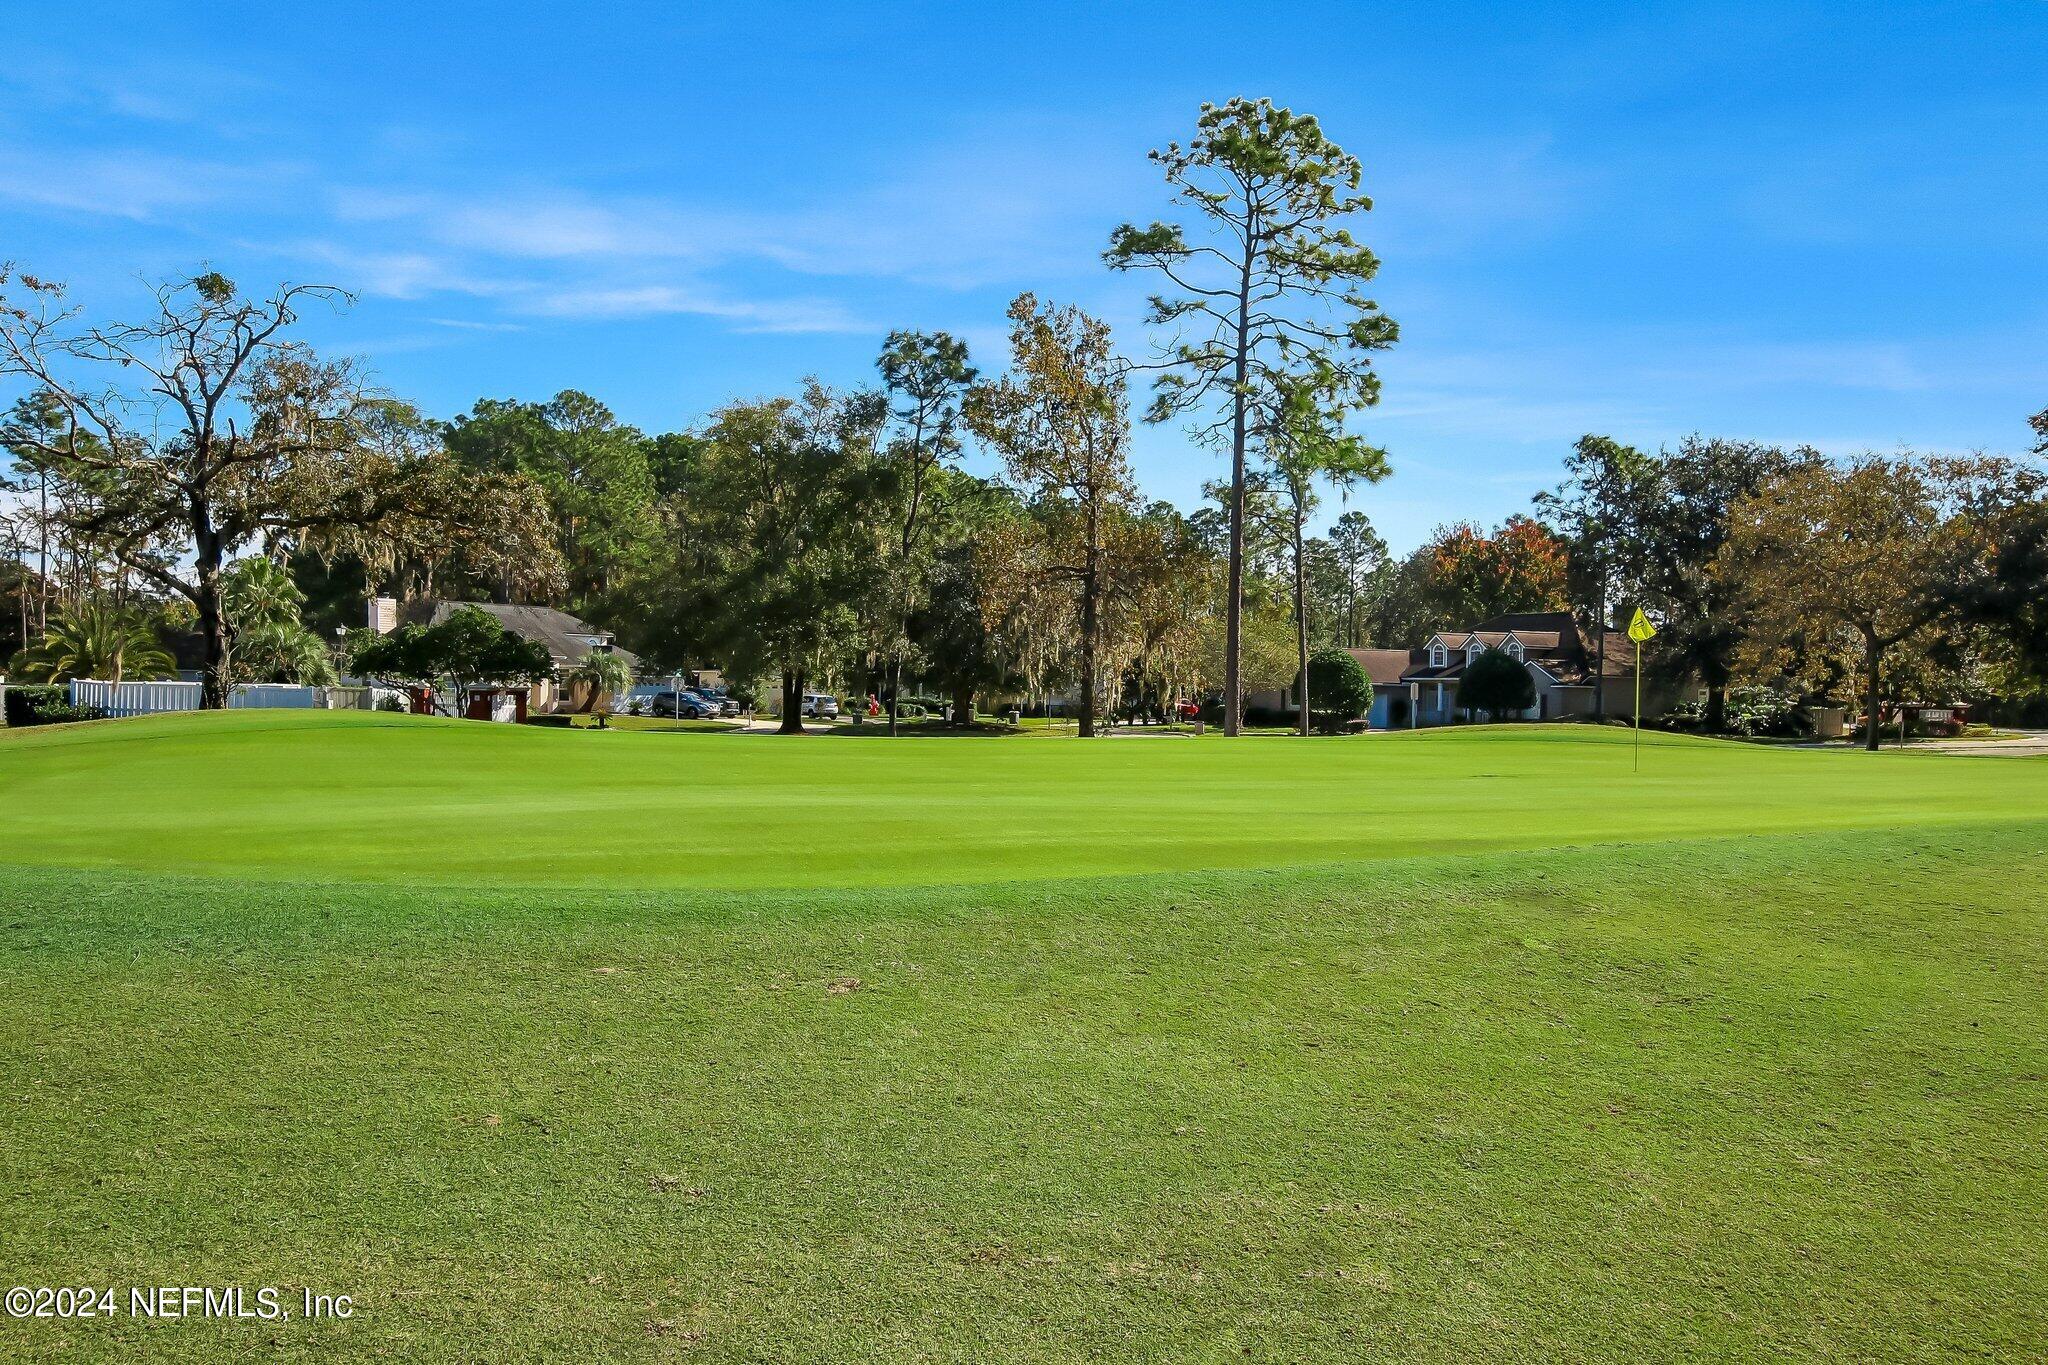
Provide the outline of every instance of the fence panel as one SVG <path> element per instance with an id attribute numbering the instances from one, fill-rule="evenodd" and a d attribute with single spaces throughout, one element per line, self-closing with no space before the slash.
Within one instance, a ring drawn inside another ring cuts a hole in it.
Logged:
<path id="1" fill-rule="evenodd" d="M 70 684 L 70 700 L 73 705 L 95 707 L 111 717 L 130 717 L 164 712 L 198 710 L 201 698 L 201 684 L 195 682 L 155 681 L 115 683 L 97 680 L 73 680 Z"/>
<path id="2" fill-rule="evenodd" d="M 322 689 L 306 686 L 283 684 L 239 684 L 231 691 L 229 706 L 236 709 L 309 709 L 323 707 Z"/>
<path id="3" fill-rule="evenodd" d="M 203 685 L 197 682 L 167 681 L 124 681 L 118 684 L 97 680 L 74 680 L 69 684 L 71 704 L 95 707 L 110 717 L 130 717 L 199 709 Z M 316 687 L 285 684 L 238 684 L 230 691 L 229 706 L 235 709 L 312 709 L 373 711 L 392 697 L 403 701 L 403 694 L 388 688 L 369 686 Z"/>

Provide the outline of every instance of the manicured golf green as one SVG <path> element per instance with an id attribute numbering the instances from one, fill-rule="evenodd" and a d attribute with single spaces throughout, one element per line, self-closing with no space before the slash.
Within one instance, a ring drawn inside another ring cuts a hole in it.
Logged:
<path id="1" fill-rule="evenodd" d="M 2048 1354 L 2048 760 L 1799 751 L 1647 738 L 1638 776 L 1624 733 L 1537 727 L 1329 740 L 868 739 L 567 731 L 273 711 L 0 733 L 0 1280 L 121 1287 L 113 1320 L 0 1322 L 0 1358 L 839 1361 L 2024 1359 Z M 124 1310 L 131 1285 L 275 1286 L 354 1296 L 348 1321 L 134 1321 Z"/>
<path id="2" fill-rule="evenodd" d="M 616 888 L 802 888 L 964 883 L 1205 869 L 1290 867 L 1418 855 L 1722 838 L 1756 833 L 1967 824 L 2025 818 L 2048 809 L 2048 764 L 2018 764 L 1992 771 L 1938 756 L 1795 751 L 1659 735 L 1645 737 L 1640 773 L 1625 730 L 1527 726 L 1308 742 L 1290 738 L 965 739 L 887 739 L 577 732 L 382 715 L 253 711 L 0 735 L 0 765 L 9 789 L 10 862 L 291 879 Z"/>

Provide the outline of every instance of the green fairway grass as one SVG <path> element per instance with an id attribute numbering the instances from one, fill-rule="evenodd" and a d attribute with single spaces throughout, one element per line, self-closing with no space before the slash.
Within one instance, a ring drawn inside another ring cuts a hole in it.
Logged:
<path id="1" fill-rule="evenodd" d="M 1854 828 L 1960 825 L 2029 817 L 2048 809 L 2048 763 L 1996 769 L 1939 756 L 1788 751 L 1667 735 L 1645 736 L 1640 773 L 1626 731 L 1575 727 L 1482 728 L 1334 740 L 1133 738 L 1100 741 L 981 738 L 846 742 L 820 737 L 562 731 L 377 714 L 248 711 L 0 733 L 0 768 L 8 787 L 9 862 L 288 879 L 646 888 L 788 888 L 963 883 L 1204 869 L 1271 868 L 1411 856 Z"/>
<path id="2" fill-rule="evenodd" d="M 1646 735 L 1639 776 L 1624 732 L 1535 726 L 1326 740 L 962 738 L 864 742 L 742 734 L 527 729 L 398 717 L 246 712 L 0 732 L 0 1270 L 10 1284 L 280 1285 L 355 1296 L 348 1322 L 0 1322 L 0 1358 L 851 1361 L 2034 1359 L 2048 1349 L 2048 760 L 1799 751 Z"/>

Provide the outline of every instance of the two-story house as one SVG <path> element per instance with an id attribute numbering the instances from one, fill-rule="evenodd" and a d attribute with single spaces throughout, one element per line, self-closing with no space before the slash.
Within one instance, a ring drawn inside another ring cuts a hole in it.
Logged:
<path id="1" fill-rule="evenodd" d="M 1569 611 L 1510 614 L 1485 621 L 1469 630 L 1438 632 L 1416 650 L 1389 690 L 1387 727 L 1443 725 L 1471 717 L 1458 700 L 1458 683 L 1464 669 L 1488 650 L 1500 650 L 1524 665 L 1534 685 L 1536 702 L 1522 717 L 1533 720 L 1600 714 L 1625 718 L 1633 715 L 1635 673 L 1631 643 L 1619 629 L 1606 631 L 1604 660 L 1598 637 L 1589 639 Z M 1379 677 L 1375 674 L 1375 711 L 1379 711 Z M 1353 651 L 1361 655 L 1386 651 Z"/>

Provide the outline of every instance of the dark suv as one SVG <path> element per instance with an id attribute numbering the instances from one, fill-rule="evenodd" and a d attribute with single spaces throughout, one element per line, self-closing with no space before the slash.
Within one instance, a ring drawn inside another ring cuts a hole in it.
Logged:
<path id="1" fill-rule="evenodd" d="M 657 717 L 685 719 L 715 719 L 720 713 L 719 704 L 695 692 L 685 690 L 681 692 L 669 691 L 657 693 L 651 698 L 649 710 L 651 715 Z"/>

